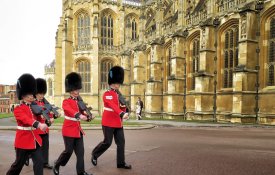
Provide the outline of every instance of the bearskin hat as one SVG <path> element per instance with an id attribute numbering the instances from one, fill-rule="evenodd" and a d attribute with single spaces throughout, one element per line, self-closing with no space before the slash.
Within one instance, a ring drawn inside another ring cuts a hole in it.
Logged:
<path id="1" fill-rule="evenodd" d="M 37 88 L 37 92 L 35 93 L 39 94 L 37 93 L 46 94 L 47 90 L 47 84 L 45 80 L 41 78 L 37 78 L 36 80 Z"/>
<path id="2" fill-rule="evenodd" d="M 81 77 L 78 73 L 74 72 L 70 72 L 72 73 L 67 74 L 65 80 L 65 88 L 66 92 L 70 92 L 78 89 L 82 89 L 82 81 Z"/>
<path id="3" fill-rule="evenodd" d="M 118 66 L 115 66 L 111 68 L 108 74 L 108 83 L 109 85 L 114 84 L 123 84 L 124 78 L 124 69 L 122 67 Z"/>
<path id="4" fill-rule="evenodd" d="M 36 81 L 34 77 L 30 74 L 24 74 L 22 75 L 21 75 L 17 81 L 16 89 L 16 93 L 19 100 L 22 100 L 22 97 L 25 95 L 31 94 L 34 95 L 36 94 Z"/>

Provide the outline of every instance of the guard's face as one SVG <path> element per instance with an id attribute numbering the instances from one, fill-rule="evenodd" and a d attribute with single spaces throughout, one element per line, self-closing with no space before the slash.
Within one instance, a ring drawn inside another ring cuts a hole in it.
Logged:
<path id="1" fill-rule="evenodd" d="M 71 91 L 70 94 L 71 96 L 76 98 L 77 96 L 78 98 L 80 90 L 79 89 L 77 90 Z"/>
<path id="2" fill-rule="evenodd" d="M 23 101 L 28 102 L 26 103 L 30 103 L 34 101 L 34 96 L 31 94 L 27 94 L 29 95 L 26 95 L 22 97 Z"/>
<path id="3" fill-rule="evenodd" d="M 37 93 L 39 94 L 36 94 L 36 99 L 40 101 L 43 100 L 44 96 L 45 95 L 41 93 Z"/>
<path id="4" fill-rule="evenodd" d="M 112 84 L 112 88 L 116 90 L 118 90 L 120 88 L 120 84 Z"/>

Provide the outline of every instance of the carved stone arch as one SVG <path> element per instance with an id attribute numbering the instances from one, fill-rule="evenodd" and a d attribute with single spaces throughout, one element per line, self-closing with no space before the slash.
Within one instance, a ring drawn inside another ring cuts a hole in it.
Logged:
<path id="1" fill-rule="evenodd" d="M 198 53 L 200 49 L 200 30 L 197 30 L 192 33 L 191 33 L 187 39 L 187 50 L 186 67 L 187 71 L 186 69 L 187 74 L 189 74 L 187 80 L 187 89 L 190 90 L 195 90 L 195 75 L 199 70 L 199 53 Z M 195 56 L 194 54 L 194 46 L 196 51 Z"/>
<path id="2" fill-rule="evenodd" d="M 130 39 L 130 37 L 133 41 L 134 40 L 138 38 L 138 30 L 139 18 L 137 14 L 133 13 L 130 13 L 126 15 L 124 19 L 125 29 L 125 37 L 126 39 Z"/>
<path id="3" fill-rule="evenodd" d="M 78 57 L 80 58 L 76 58 L 74 61 L 74 63 L 75 67 L 77 63 L 81 61 L 86 61 L 90 62 L 89 58 L 85 57 Z"/>
<path id="4" fill-rule="evenodd" d="M 79 73 L 82 79 L 82 88 L 80 92 L 83 93 L 90 93 L 91 91 L 91 61 L 86 57 L 80 57 L 74 60 L 74 70 Z"/>
<path id="5" fill-rule="evenodd" d="M 261 15 L 260 27 L 260 31 L 259 46 L 261 51 L 260 52 L 260 62 L 260 82 L 260 87 L 262 88 L 266 86 L 274 86 L 274 68 L 274 64 L 270 62 L 270 57 L 273 52 L 274 55 L 275 50 L 274 45 L 275 41 L 271 36 L 271 20 L 272 22 L 275 18 L 275 14 L 274 13 L 275 9 L 275 5 L 274 5 L 264 11 Z M 273 72 L 273 77 L 270 77 L 270 74 L 272 70 Z M 274 49 L 272 49 L 272 44 Z M 270 83 L 271 80 L 273 83 Z"/>
<path id="6" fill-rule="evenodd" d="M 89 10 L 82 8 L 78 9 L 76 12 L 75 10 L 74 16 L 76 17 L 81 14 L 83 14 L 90 15 Z"/>
<path id="7" fill-rule="evenodd" d="M 74 38 L 75 42 L 74 43 L 77 50 L 86 49 L 91 43 L 90 38 L 91 34 L 90 31 L 91 19 L 90 15 L 89 10 L 82 8 L 80 8 L 75 12 L 73 16 L 74 26 Z M 89 32 L 89 33 L 84 32 L 82 31 L 86 31 L 87 28 Z M 81 19 L 80 21 L 78 20 Z M 81 21 L 83 22 L 80 22 Z"/>
<path id="8" fill-rule="evenodd" d="M 110 14 L 114 19 L 117 19 L 118 18 L 118 14 L 113 10 L 110 8 L 104 8 L 106 9 L 102 9 L 99 14 L 100 17 L 106 14 Z"/>
<path id="9" fill-rule="evenodd" d="M 225 51 L 225 41 L 226 35 L 232 33 L 233 30 L 230 29 L 236 28 L 236 31 L 239 32 L 239 19 L 235 18 L 232 18 L 227 21 L 221 25 L 218 29 L 217 36 L 217 80 L 218 84 L 217 85 L 218 89 L 225 88 L 231 88 L 233 85 L 233 71 L 235 66 L 234 64 L 232 69 L 230 68 L 227 70 L 225 66 L 232 67 L 230 66 L 229 66 L 233 59 L 234 63 L 234 59 L 229 56 L 232 55 L 230 51 L 229 50 Z M 238 36 L 239 38 L 239 33 Z M 232 35 L 227 35 L 230 36 Z"/>
<path id="10" fill-rule="evenodd" d="M 163 82 L 163 90 L 164 92 L 168 91 L 168 80 L 172 77 L 170 76 L 174 76 L 176 75 L 172 75 L 172 39 L 169 39 L 164 45 L 164 57 L 163 64 L 164 62 L 163 69 L 163 77 L 164 75 Z"/>
<path id="11" fill-rule="evenodd" d="M 136 13 L 131 12 L 133 13 L 129 13 L 125 16 L 125 20 L 127 20 L 127 18 L 132 17 L 130 18 L 135 18 L 136 20 L 140 18 L 139 17 Z"/>
<path id="12" fill-rule="evenodd" d="M 195 31 L 188 36 L 187 39 L 187 43 L 186 43 L 188 47 L 189 48 L 190 45 L 194 39 L 200 36 L 200 30 L 197 30 Z M 188 48 L 187 51 L 188 52 L 189 49 Z"/>
<path id="13" fill-rule="evenodd" d="M 100 59 L 99 64 L 99 77 L 100 83 L 99 88 L 103 90 L 108 88 L 108 73 L 112 66 L 113 68 L 113 66 L 118 64 L 116 64 L 117 60 L 111 57 L 104 57 Z"/>
<path id="14" fill-rule="evenodd" d="M 112 62 L 115 66 L 117 64 L 117 60 L 115 58 L 111 57 L 102 57 L 99 62 L 101 63 L 105 61 L 107 61 Z"/>

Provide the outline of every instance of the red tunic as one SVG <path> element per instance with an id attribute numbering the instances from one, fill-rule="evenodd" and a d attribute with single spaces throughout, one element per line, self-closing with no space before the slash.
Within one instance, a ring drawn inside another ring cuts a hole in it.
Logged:
<path id="1" fill-rule="evenodd" d="M 30 108 L 31 107 L 25 104 L 20 104 L 22 105 L 18 106 L 14 109 L 14 115 L 16 119 L 18 127 L 20 127 L 21 129 L 17 129 L 16 132 L 15 140 L 14 144 L 15 148 L 28 149 L 35 149 L 36 147 L 36 141 L 41 147 L 42 145 L 42 140 L 40 136 L 39 136 L 37 132 L 35 132 L 36 129 L 32 127 L 35 122 L 36 122 L 35 117 L 32 113 Z M 25 130 L 28 128 L 33 128 L 31 130 Z M 23 126 L 24 128 L 24 129 L 23 131 L 22 129 Z"/>
<path id="2" fill-rule="evenodd" d="M 36 115 L 37 120 L 41 123 L 45 123 L 46 121 L 46 119 L 41 115 L 37 116 Z M 39 133 L 37 134 L 45 134 L 49 133 L 49 128 L 47 128 L 46 131 L 43 131 L 40 129 L 35 130 Z M 44 107 L 44 105 L 45 105 L 43 101 L 40 101 L 36 100 L 35 103 L 36 101 L 37 105 Z M 53 115 L 49 113 L 48 113 L 51 119 L 52 117 L 53 119 Z"/>
<path id="3" fill-rule="evenodd" d="M 104 110 L 102 117 L 102 125 L 105 126 L 116 128 L 122 128 L 123 126 L 122 121 L 120 117 L 121 112 L 125 112 L 125 108 L 123 109 L 122 110 L 119 106 L 119 100 L 118 95 L 116 91 L 112 89 L 110 89 L 103 94 Z"/>
<path id="4" fill-rule="evenodd" d="M 63 107 L 65 117 L 62 129 L 62 132 L 63 136 L 71 137 L 76 138 L 80 138 L 80 131 L 84 136 L 84 133 L 81 127 L 80 122 L 79 120 L 76 120 L 75 115 L 80 112 L 77 104 L 77 100 L 70 98 L 63 100 L 62 109 Z M 65 118 L 69 118 L 72 120 L 67 119 Z"/>

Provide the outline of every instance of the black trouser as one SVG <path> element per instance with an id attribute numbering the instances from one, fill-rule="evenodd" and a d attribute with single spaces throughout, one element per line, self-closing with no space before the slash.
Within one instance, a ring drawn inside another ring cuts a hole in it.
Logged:
<path id="1" fill-rule="evenodd" d="M 41 148 L 36 142 L 36 149 L 24 149 L 16 148 L 16 159 L 14 163 L 11 166 L 6 175 L 19 175 L 24 165 L 24 164 L 29 157 L 29 155 L 31 155 L 33 163 L 33 167 L 34 175 L 43 175 L 43 159 L 41 149 Z"/>
<path id="2" fill-rule="evenodd" d="M 41 134 L 40 136 L 42 139 L 42 146 L 41 148 L 42 154 L 44 161 L 43 163 L 46 164 L 50 163 L 49 162 L 49 134 L 47 133 L 45 134 Z"/>
<path id="3" fill-rule="evenodd" d="M 85 172 L 84 163 L 84 148 L 83 137 L 82 133 L 80 138 L 76 138 L 63 136 L 65 146 L 65 150 L 63 151 L 59 157 L 56 162 L 56 166 L 65 166 L 69 160 L 74 150 L 77 158 L 77 161 L 76 166 L 77 174 L 80 174 Z"/>
<path id="4" fill-rule="evenodd" d="M 104 126 L 102 126 L 104 136 L 104 140 L 97 145 L 92 152 L 92 157 L 93 155 L 96 159 L 99 157 L 110 147 L 112 143 L 113 137 L 114 135 L 115 142 L 117 146 L 117 164 L 125 164 L 125 143 L 124 132 L 123 128 L 115 128 Z"/>

